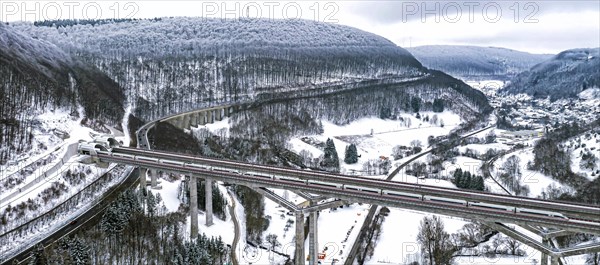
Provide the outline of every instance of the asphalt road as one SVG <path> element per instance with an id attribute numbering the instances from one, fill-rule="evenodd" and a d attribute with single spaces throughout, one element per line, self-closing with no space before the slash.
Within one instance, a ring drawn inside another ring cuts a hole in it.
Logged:
<path id="1" fill-rule="evenodd" d="M 78 217 L 69 224 L 60 229 L 40 242 L 45 247 L 46 247 L 64 237 L 78 230 L 83 227 L 95 225 L 95 221 L 99 220 L 102 216 L 101 214 L 116 197 L 125 190 L 134 186 L 139 181 L 139 171 L 136 167 L 123 182 L 113 187 L 101 197 L 100 201 L 86 212 Z M 19 264 L 24 263 L 29 259 L 31 251 L 36 247 L 32 246 L 11 259 L 8 260 L 2 265 L 15 264 L 15 260 Z"/>
<path id="2" fill-rule="evenodd" d="M 229 208 L 230 215 L 231 215 L 234 226 L 235 234 L 231 249 L 232 251 L 231 255 L 232 263 L 234 265 L 238 265 L 239 263 L 236 256 L 237 246 L 239 241 L 240 235 L 240 228 L 239 221 L 237 218 L 235 209 L 236 205 L 235 197 L 232 191 L 230 190 L 228 191 L 232 200 L 232 204 Z"/>

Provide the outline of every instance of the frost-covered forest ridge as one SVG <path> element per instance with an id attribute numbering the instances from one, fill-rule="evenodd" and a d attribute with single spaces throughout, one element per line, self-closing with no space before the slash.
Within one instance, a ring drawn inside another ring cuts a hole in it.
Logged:
<path id="1" fill-rule="evenodd" d="M 0 23 L 0 265 L 19 254 L 29 264 L 294 264 L 296 216 L 250 187 L 216 182 L 210 194 L 205 194 L 204 182 L 198 182 L 198 206 L 203 221 L 206 196 L 211 196 L 215 220 L 211 227 L 200 222 L 199 238 L 190 237 L 190 186 L 184 175 L 159 173 L 159 188 L 145 192 L 129 177 L 138 172 L 131 167 L 116 164 L 103 168 L 79 163 L 78 143 L 110 134 L 126 146 L 137 147 L 136 129 L 155 119 L 208 106 L 245 105 L 243 109 L 222 120 L 184 130 L 162 122 L 149 132 L 151 149 L 316 171 L 323 171 L 384 180 L 398 168 L 394 181 L 600 205 L 600 95 L 599 48 L 573 49 L 555 55 L 526 53 L 502 48 L 466 46 L 425 46 L 405 49 L 382 37 L 353 27 L 303 20 L 238 19 L 232 20 L 176 17 L 172 18 L 103 20 L 67 20 Z M 351 202 L 318 212 L 319 248 L 324 264 L 540 264 L 542 253 L 475 220 Z M 595 235 L 573 234 L 552 239 L 552 245 L 562 248 L 600 241 Z M 563 264 L 600 264 L 600 253 L 590 253 L 560 259 Z M 296 205 L 308 205 L 306 198 L 296 191 L 270 190 Z M 541 236 L 515 225 L 519 231 L 541 242 Z M 371 206 L 377 211 L 370 218 Z"/>

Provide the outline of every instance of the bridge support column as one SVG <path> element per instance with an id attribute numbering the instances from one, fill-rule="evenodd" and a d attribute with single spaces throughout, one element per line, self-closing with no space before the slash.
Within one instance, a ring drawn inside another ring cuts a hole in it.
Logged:
<path id="1" fill-rule="evenodd" d="M 206 112 L 207 118 L 207 123 L 213 123 L 214 121 L 214 114 L 213 116 L 214 111 L 213 110 L 209 110 Z"/>
<path id="2" fill-rule="evenodd" d="M 190 114 L 183 116 L 183 126 L 180 128 L 185 129 L 189 129 L 191 125 L 190 118 L 191 118 L 191 114 Z"/>
<path id="3" fill-rule="evenodd" d="M 199 114 L 197 113 L 193 113 L 195 114 L 189 114 L 193 116 L 191 116 L 190 125 L 192 127 L 196 127 L 198 126 L 199 118 Z"/>
<path id="4" fill-rule="evenodd" d="M 219 109 L 218 112 L 219 113 L 218 116 L 218 120 L 220 121 L 224 118 L 225 114 L 225 109 Z"/>
<path id="5" fill-rule="evenodd" d="M 224 107 L 224 117 L 230 117 L 230 107 L 226 107 L 225 109 Z"/>
<path id="6" fill-rule="evenodd" d="M 140 186 L 144 193 L 144 195 L 146 194 L 147 178 L 146 180 L 147 174 L 148 169 L 147 168 L 139 167 L 139 168 Z"/>
<path id="7" fill-rule="evenodd" d="M 158 183 L 157 179 L 158 171 L 156 170 L 152 170 L 151 168 L 150 172 L 151 180 L 151 188 L 154 189 L 158 189 Z"/>
<path id="8" fill-rule="evenodd" d="M 206 112 L 202 112 L 201 114 L 200 112 L 200 125 L 204 125 L 207 124 L 207 116 Z"/>
<path id="9" fill-rule="evenodd" d="M 548 255 L 546 253 L 542 252 L 541 253 L 541 260 L 540 264 L 543 265 L 548 265 Z M 545 245 L 548 245 L 548 241 L 550 241 L 547 239 L 542 239 L 542 243 Z"/>
<path id="10" fill-rule="evenodd" d="M 197 238 L 198 234 L 198 203 L 197 178 L 194 176 L 190 176 L 189 179 L 190 202 L 189 204 L 190 208 L 191 223 L 190 238 L 190 239 L 194 239 Z"/>
<path id="11" fill-rule="evenodd" d="M 177 120 L 177 125 L 176 127 L 181 129 L 185 128 L 184 125 L 185 127 L 184 122 L 184 117 L 178 117 Z"/>
<path id="12" fill-rule="evenodd" d="M 304 215 L 301 211 L 297 211 L 295 212 L 296 222 L 295 245 L 295 265 L 304 265 L 305 263 L 305 257 L 304 244 L 305 240 L 304 227 L 305 219 Z"/>
<path id="13" fill-rule="evenodd" d="M 550 259 L 550 261 L 551 265 L 559 265 L 559 257 L 555 256 L 551 256 Z"/>
<path id="14" fill-rule="evenodd" d="M 310 213 L 309 218 L 309 250 L 310 259 L 309 264 L 318 264 L 318 256 L 319 252 L 318 245 L 318 232 L 317 228 L 318 226 L 317 224 L 318 212 L 315 211 Z"/>
<path id="15" fill-rule="evenodd" d="M 212 183 L 213 183 L 212 179 L 207 178 L 205 181 L 205 199 L 206 219 L 206 226 L 212 226 L 213 224 L 213 217 L 212 196 Z"/>

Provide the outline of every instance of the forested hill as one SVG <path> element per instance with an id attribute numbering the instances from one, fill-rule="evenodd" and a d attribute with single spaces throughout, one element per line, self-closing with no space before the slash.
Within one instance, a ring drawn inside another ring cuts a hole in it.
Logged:
<path id="1" fill-rule="evenodd" d="M 21 31 L 53 43 L 75 56 L 93 64 L 107 74 L 125 89 L 128 102 L 133 104 L 136 115 L 144 119 L 150 119 L 197 107 L 199 101 L 212 103 L 251 100 L 262 94 L 309 90 L 313 91 L 334 86 L 350 89 L 354 87 L 344 85 L 376 80 L 390 80 L 395 83 L 422 79 L 430 76 L 428 70 L 406 50 L 380 36 L 350 27 L 304 20 L 239 19 L 229 20 L 198 18 L 160 18 L 147 20 L 44 21 L 33 24 L 19 23 L 11 25 Z M 488 107 L 486 98 L 477 98 L 473 102 L 486 102 L 479 109 Z"/>
<path id="2" fill-rule="evenodd" d="M 445 100 L 447 107 L 470 117 L 490 110 L 489 105 L 484 95 L 470 88 L 460 81 L 427 69 L 407 51 L 382 37 L 350 27 L 303 20 L 283 20 L 249 19 L 230 20 L 195 18 L 160 18 L 145 20 L 107 20 L 24 22 L 2 24 L 2 48 L 1 80 L 8 80 L 3 83 L 3 102 L 12 101 L 3 105 L 2 116 L 4 126 L 24 126 L 19 122 L 6 119 L 25 120 L 31 113 L 44 110 L 44 106 L 66 106 L 76 109 L 79 103 L 85 108 L 85 115 L 93 119 L 109 121 L 120 121 L 127 105 L 131 105 L 134 115 L 145 121 L 206 105 L 262 99 L 314 96 L 367 88 L 379 90 L 394 87 L 387 93 L 395 93 L 396 89 L 405 89 L 413 97 L 422 97 L 426 109 L 435 100 Z M 16 101 L 11 98 L 20 88 L 26 88 Z"/>
<path id="3" fill-rule="evenodd" d="M 4 164 L 9 157 L 29 148 L 32 138 L 32 126 L 35 126 L 33 116 L 58 108 L 71 109 L 75 114 L 78 106 L 82 106 L 90 125 L 105 122 L 112 125 L 119 126 L 114 121 L 120 120 L 123 115 L 122 103 L 124 98 L 122 90 L 107 76 L 92 66 L 83 64 L 53 44 L 42 40 L 36 39 L 16 31 L 10 27 L 0 23 L 0 164 Z"/>
<path id="4" fill-rule="evenodd" d="M 144 56 L 157 57 L 168 56 L 214 54 L 215 49 L 244 51 L 249 50 L 262 50 L 275 48 L 275 52 L 283 49 L 323 56 L 322 52 L 333 52 L 337 54 L 353 51 L 361 51 L 361 55 L 369 54 L 383 56 L 382 50 L 398 55 L 393 60 L 405 59 L 404 64 L 420 65 L 406 50 L 398 47 L 390 41 L 380 36 L 354 28 L 336 24 L 324 23 L 307 20 L 238 19 L 224 20 L 220 19 L 177 17 L 175 18 L 166 18 L 120 21 L 103 20 L 94 22 L 65 20 L 40 22 L 33 23 L 40 28 L 52 28 L 55 35 L 47 32 L 45 37 L 62 46 L 75 48 L 96 54 L 119 53 L 125 56 Z"/>
<path id="5" fill-rule="evenodd" d="M 581 92 L 589 88 L 600 88 L 600 48 L 590 48 L 588 49 L 575 49 L 564 51 L 550 59 L 533 67 L 528 71 L 522 73 L 515 77 L 502 91 L 509 93 L 525 93 L 537 97 L 549 97 L 552 99 L 556 99 L 568 97 L 575 97 Z"/>
<path id="6" fill-rule="evenodd" d="M 425 68 L 406 50 L 379 36 L 350 27 L 304 20 L 283 20 L 249 19 L 228 20 L 197 18 L 164 18 L 160 19 L 117 21 L 51 21 L 32 24 L 17 23 L 10 26 L 30 35 L 53 43 L 72 54 L 94 64 L 126 89 L 128 100 L 136 106 L 136 112 L 140 117 L 148 119 L 194 107 L 195 102 L 237 101 L 247 98 L 251 99 L 258 94 L 289 90 L 308 89 L 374 79 L 393 78 L 400 80 L 421 78 L 427 75 Z"/>
<path id="7" fill-rule="evenodd" d="M 407 49 L 424 65 L 429 68 L 440 70 L 456 77 L 463 78 L 474 78 L 478 79 L 485 78 L 507 80 L 519 73 L 527 70 L 533 66 L 546 60 L 551 58 L 553 55 L 545 54 L 534 54 L 502 48 L 492 47 L 466 46 L 440 45 L 435 45 L 431 46 L 421 46 Z"/>

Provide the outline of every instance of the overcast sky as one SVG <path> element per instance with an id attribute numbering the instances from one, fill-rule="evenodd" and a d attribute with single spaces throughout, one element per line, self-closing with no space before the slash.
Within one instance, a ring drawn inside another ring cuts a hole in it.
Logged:
<path id="1" fill-rule="evenodd" d="M 237 18 L 246 16 L 272 18 L 301 18 L 348 25 L 381 35 L 403 47 L 426 45 L 451 44 L 504 47 L 536 53 L 555 53 L 571 48 L 600 46 L 600 0 L 578 1 L 413 1 L 390 0 L 386 1 L 213 1 L 118 1 L 114 0 L 90 1 L 16 1 L 0 0 L 0 20 L 4 21 L 79 18 L 126 18 L 130 17 L 139 18 L 174 16 L 198 16 L 218 18 Z"/>

